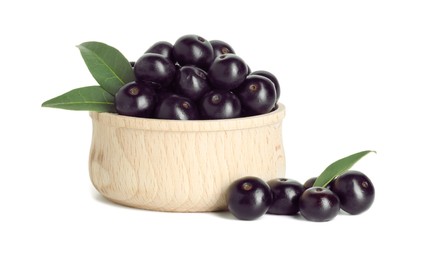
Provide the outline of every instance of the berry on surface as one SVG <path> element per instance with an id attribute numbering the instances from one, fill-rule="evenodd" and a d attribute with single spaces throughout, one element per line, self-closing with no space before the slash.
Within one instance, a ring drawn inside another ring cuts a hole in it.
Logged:
<path id="1" fill-rule="evenodd" d="M 272 197 L 271 193 L 270 188 L 263 180 L 257 177 L 248 176 L 250 177 L 244 177 L 233 182 L 229 187 L 227 193 L 227 203 L 229 211 L 237 218 L 243 220 L 253 220 L 258 218 L 265 214 L 270 206 L 272 201 Z"/>
<path id="2" fill-rule="evenodd" d="M 340 209 L 340 201 L 337 195 L 328 189 L 320 187 L 313 187 L 308 189 L 303 192 L 299 199 L 299 207 L 301 215 L 306 219 L 312 221 L 318 222 L 322 222 L 331 220 L 336 217 Z"/>
<path id="3" fill-rule="evenodd" d="M 373 185 L 370 179 L 366 175 L 361 172 L 357 171 L 349 171 L 339 176 L 330 183 L 330 188 L 333 192 L 337 194 L 341 202 L 341 209 L 350 214 L 359 214 L 369 209 L 373 203 L 375 196 L 375 190 Z"/>
<path id="4" fill-rule="evenodd" d="M 276 178 L 278 179 L 273 179 L 267 182 L 270 187 L 273 197 L 273 201 L 267 213 L 273 214 L 282 215 L 296 215 L 299 211 L 299 199 L 304 190 L 302 184 L 294 180 L 283 178 Z"/>

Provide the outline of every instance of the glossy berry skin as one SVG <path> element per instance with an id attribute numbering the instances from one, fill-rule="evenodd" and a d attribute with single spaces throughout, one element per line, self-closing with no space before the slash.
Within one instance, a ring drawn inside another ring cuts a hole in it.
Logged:
<path id="1" fill-rule="evenodd" d="M 211 89 L 209 83 L 207 79 L 207 73 L 201 69 L 193 66 L 184 66 L 176 73 L 176 77 L 174 81 L 174 90 L 179 94 L 186 97 L 191 99 L 194 101 L 198 100 Z"/>
<path id="2" fill-rule="evenodd" d="M 272 202 L 272 197 L 271 193 L 270 188 L 263 180 L 257 177 L 250 176 L 241 178 L 233 182 L 229 187 L 227 191 L 227 203 L 229 211 L 238 219 L 243 220 L 253 220 L 258 218 L 265 214 Z"/>
<path id="3" fill-rule="evenodd" d="M 242 59 L 238 56 L 234 54 L 219 55 L 213 62 L 208 71 L 208 78 L 210 83 L 213 88 L 224 90 L 232 90 L 236 88 L 241 84 L 242 84 L 248 74 L 248 67 Z"/>
<path id="4" fill-rule="evenodd" d="M 184 35 L 178 39 L 175 43 L 173 47 L 173 54 L 175 61 L 179 63 L 182 66 L 188 65 L 192 65 L 201 68 L 205 70 L 208 69 L 214 58 L 214 52 L 212 46 L 209 41 L 205 40 L 204 38 L 197 35 Z"/>
<path id="5" fill-rule="evenodd" d="M 349 171 L 337 177 L 330 185 L 330 189 L 337 194 L 340 199 L 341 203 L 341 209 L 352 215 L 361 213 L 369 209 L 373 203 L 375 196 L 375 190 L 373 185 L 370 179 L 364 174 L 360 172 L 356 171 Z"/>
<path id="6" fill-rule="evenodd" d="M 274 83 L 266 77 L 257 75 L 249 75 L 239 87 L 235 92 L 241 101 L 242 105 L 249 114 L 255 115 L 267 113 L 271 111 L 275 107 L 276 101 L 276 93 Z"/>
<path id="7" fill-rule="evenodd" d="M 199 107 L 200 113 L 203 119 L 226 119 L 239 117 L 241 112 L 241 107 L 240 100 L 233 93 L 229 91 L 217 90 L 213 90 L 203 96 L 203 97 L 200 101 Z"/>
<path id="8" fill-rule="evenodd" d="M 153 87 L 151 85 L 143 84 L 139 84 L 135 82 L 131 82 L 126 84 L 118 90 L 115 96 L 115 108 L 118 114 L 122 115 L 138 117 L 151 117 L 156 104 L 156 94 Z"/>
<path id="9" fill-rule="evenodd" d="M 137 82 L 145 82 L 143 81 L 152 82 L 158 84 L 162 87 L 166 87 L 170 85 L 174 79 L 176 70 L 174 64 L 167 58 L 160 54 L 154 53 L 146 53 L 139 58 L 136 62 L 134 66 L 134 72 Z"/>
<path id="10" fill-rule="evenodd" d="M 165 99 L 173 95 L 176 95 L 171 89 L 167 88 L 162 88 L 160 89 L 156 89 L 157 103 L 159 104 Z"/>
<path id="11" fill-rule="evenodd" d="M 235 54 L 235 52 L 231 46 L 229 44 L 219 40 L 211 40 L 210 42 L 213 48 L 215 58 L 221 55 L 230 53 Z"/>
<path id="12" fill-rule="evenodd" d="M 271 80 L 274 84 L 276 91 L 276 103 L 280 96 L 281 92 L 281 90 L 280 85 L 276 76 L 269 72 L 264 70 L 259 70 L 251 73 L 251 75 L 258 75 L 263 76 Z"/>
<path id="13" fill-rule="evenodd" d="M 296 215 L 299 211 L 299 199 L 304 190 L 302 184 L 294 180 L 282 178 L 276 178 L 278 179 L 273 179 L 267 182 L 270 187 L 273 197 L 273 201 L 267 213 L 273 214 L 282 215 Z"/>
<path id="14" fill-rule="evenodd" d="M 316 181 L 317 177 L 311 177 L 313 178 L 309 178 L 303 185 L 304 190 L 308 189 L 312 187 L 313 187 L 314 182 Z"/>
<path id="15" fill-rule="evenodd" d="M 175 61 L 173 55 L 173 45 L 170 43 L 166 41 L 159 41 L 152 45 L 145 53 L 153 53 L 160 54 L 167 58 L 174 63 L 175 63 Z"/>
<path id="16" fill-rule="evenodd" d="M 156 109 L 154 114 L 155 118 L 162 119 L 187 120 L 195 120 L 199 119 L 199 115 L 197 107 L 190 99 L 181 96 L 175 95 L 171 95 L 164 98 L 158 105 Z"/>
<path id="17" fill-rule="evenodd" d="M 338 213 L 340 209 L 340 201 L 337 195 L 330 190 L 325 188 L 319 187 L 313 187 L 304 191 L 300 197 L 299 202 L 299 207 L 301 215 L 306 219 L 310 221 L 321 222 L 328 221 L 334 218 Z"/>

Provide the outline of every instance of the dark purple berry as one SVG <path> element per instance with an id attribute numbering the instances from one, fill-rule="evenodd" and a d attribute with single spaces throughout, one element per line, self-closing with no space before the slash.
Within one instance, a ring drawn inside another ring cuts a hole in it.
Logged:
<path id="1" fill-rule="evenodd" d="M 304 183 L 304 186 L 303 184 L 304 190 L 305 190 L 309 188 L 313 187 L 314 184 L 317 178 L 318 177 L 313 177 L 309 179 Z M 328 183 L 325 187 L 325 188 L 330 189 L 330 183 Z"/>
<path id="2" fill-rule="evenodd" d="M 153 82 L 158 84 L 162 87 L 166 87 L 171 84 L 175 76 L 175 65 L 167 58 L 160 54 L 152 53 L 146 53 L 139 58 L 136 62 L 134 66 L 134 71 L 137 82 Z"/>
<path id="3" fill-rule="evenodd" d="M 176 74 L 176 76 L 174 84 L 174 88 L 177 93 L 181 95 L 196 101 L 202 97 L 206 93 L 210 90 L 210 87 L 207 78 L 207 73 L 201 69 L 193 66 L 182 66 Z"/>
<path id="4" fill-rule="evenodd" d="M 156 89 L 157 102 L 159 105 L 162 101 L 170 96 L 175 95 L 173 91 L 169 88 L 159 88 L 161 89 Z"/>
<path id="5" fill-rule="evenodd" d="M 274 179 L 267 182 L 270 187 L 273 197 L 273 201 L 267 213 L 273 214 L 282 215 L 294 215 L 298 213 L 299 209 L 299 199 L 304 190 L 302 184 L 294 180 L 282 178 Z"/>
<path id="6" fill-rule="evenodd" d="M 197 107 L 190 99 L 181 96 L 175 95 L 170 95 L 162 100 L 158 105 L 155 111 L 155 117 L 159 119 L 165 119 L 186 120 L 195 120 L 199 119 L 199 115 Z"/>
<path id="7" fill-rule="evenodd" d="M 319 222 L 328 221 L 334 218 L 338 213 L 340 209 L 340 201 L 337 195 L 328 189 L 320 187 L 313 187 L 304 191 L 300 197 L 299 202 L 299 207 L 301 215 L 307 220 Z"/>
<path id="8" fill-rule="evenodd" d="M 225 54 L 217 57 L 213 62 L 211 66 L 208 71 L 208 78 L 210 83 L 213 88 L 224 90 L 231 90 L 237 88 L 241 84 L 242 84 L 248 74 L 248 68 L 244 61 L 238 56 L 234 54 Z"/>
<path id="9" fill-rule="evenodd" d="M 134 82 L 129 82 L 119 89 L 115 95 L 115 107 L 118 114 L 122 115 L 140 117 L 151 117 L 156 104 L 156 94 L 152 86 L 145 84 L 141 84 Z"/>
<path id="10" fill-rule="evenodd" d="M 228 44 L 222 41 L 218 40 L 211 40 L 210 42 L 213 48 L 215 58 L 221 55 L 226 54 L 231 54 L 229 53 L 235 54 L 235 53 L 232 47 Z"/>
<path id="11" fill-rule="evenodd" d="M 280 96 L 281 92 L 280 84 L 279 83 L 277 78 L 271 73 L 267 71 L 261 70 L 257 70 L 259 71 L 252 72 L 251 75 L 258 75 L 263 76 L 271 80 L 274 84 L 276 91 L 276 103 Z"/>
<path id="12" fill-rule="evenodd" d="M 176 61 L 182 66 L 188 65 L 192 65 L 201 68 L 205 70 L 208 69 L 214 58 L 214 54 L 212 46 L 210 42 L 201 37 L 197 35 L 184 35 L 178 39 L 175 43 L 173 47 L 173 55 Z"/>
<path id="13" fill-rule="evenodd" d="M 228 91 L 217 90 L 213 90 L 205 95 L 200 101 L 199 107 L 201 115 L 203 119 L 222 119 L 235 118 L 240 116 L 241 110 L 241 106 L 240 101 L 232 92 Z"/>
<path id="14" fill-rule="evenodd" d="M 174 63 L 175 63 L 172 50 L 173 50 L 173 45 L 170 43 L 166 41 L 159 41 L 151 46 L 145 53 L 155 53 L 160 54 L 167 58 Z"/>
<path id="15" fill-rule="evenodd" d="M 275 107 L 276 101 L 276 93 L 273 82 L 267 78 L 263 76 L 255 75 L 249 75 L 239 87 L 235 91 L 236 95 L 238 96 L 241 101 L 242 105 L 247 111 L 253 115 L 263 114 L 271 111 Z"/>
<path id="16" fill-rule="evenodd" d="M 337 194 L 340 199 L 341 203 L 341 208 L 345 211 L 350 214 L 359 214 L 369 209 L 373 203 L 375 196 L 375 190 L 373 185 L 370 179 L 364 174 L 360 172 L 356 171 L 349 171 L 341 175 L 331 182 L 330 189 Z"/>
<path id="17" fill-rule="evenodd" d="M 303 184 L 304 190 L 311 188 L 315 182 L 317 178 L 318 177 L 314 177 L 310 178 Z"/>
<path id="18" fill-rule="evenodd" d="M 270 189 L 268 185 L 261 179 L 257 177 L 244 177 L 233 182 L 229 187 L 227 191 L 227 203 L 229 211 L 237 218 L 243 220 L 253 220 L 258 218 L 265 214 L 270 206 L 272 201 L 272 197 Z"/>

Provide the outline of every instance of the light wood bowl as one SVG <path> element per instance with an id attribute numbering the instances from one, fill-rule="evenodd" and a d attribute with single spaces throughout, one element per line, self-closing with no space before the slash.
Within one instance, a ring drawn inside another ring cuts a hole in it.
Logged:
<path id="1" fill-rule="evenodd" d="M 243 118 L 222 120 L 204 120 L 190 121 L 147 119 L 123 116 L 111 113 L 90 112 L 93 124 L 93 133 L 89 164 L 89 170 L 92 183 L 99 192 L 108 199 L 116 203 L 133 207 L 159 211 L 193 212 L 217 211 L 226 209 L 226 190 L 233 180 L 246 176 L 257 176 L 267 181 L 285 175 L 285 158 L 282 140 L 282 121 L 285 115 L 285 107 L 281 103 L 275 111 L 263 115 Z"/>

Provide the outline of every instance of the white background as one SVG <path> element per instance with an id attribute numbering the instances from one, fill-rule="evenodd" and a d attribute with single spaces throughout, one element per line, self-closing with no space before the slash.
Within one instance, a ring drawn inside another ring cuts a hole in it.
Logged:
<path id="1" fill-rule="evenodd" d="M 374 258 L 421 259 L 425 257 L 426 207 L 425 198 L 427 145 L 426 128 L 427 96 L 423 90 L 427 87 L 427 7 L 426 1 L 364 1 L 183 1 L 115 1 L 113 5 L 105 1 L 3 1 L 0 5 L 1 47 L 0 66 L 2 79 L 0 101 L 1 112 L 0 227 L 0 259 L 306 259 L 353 259 Z M 332 161 L 355 152 L 367 149 L 377 150 L 357 164 L 355 168 L 366 173 L 375 184 L 377 197 L 371 209 L 360 216 L 338 215 L 334 220 L 324 223 L 315 223 L 292 217 L 266 216 L 251 222 L 237 221 L 228 213 L 161 213 L 127 208 L 110 203 L 100 197 L 90 183 L 87 164 L 91 137 L 91 123 L 88 113 L 41 108 L 42 101 L 77 87 L 95 84 L 85 66 L 75 45 L 92 40 L 104 42 L 118 48 L 129 60 L 135 60 L 153 43 L 160 40 L 174 41 L 183 34 L 198 34 L 208 39 L 221 39 L 231 44 L 239 55 L 244 58 L 253 70 L 266 69 L 277 75 L 282 87 L 281 102 L 287 106 L 287 114 L 283 124 L 283 138 L 287 159 L 287 177 L 302 181 L 318 174 Z"/>

